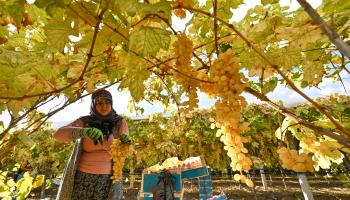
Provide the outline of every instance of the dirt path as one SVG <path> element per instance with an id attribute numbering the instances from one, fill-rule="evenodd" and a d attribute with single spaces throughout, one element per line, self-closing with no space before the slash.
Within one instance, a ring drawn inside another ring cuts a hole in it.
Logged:
<path id="1" fill-rule="evenodd" d="M 213 177 L 213 185 L 214 195 L 220 194 L 220 192 L 224 192 L 228 198 L 228 199 L 241 200 L 286 200 L 304 199 L 296 176 L 291 176 L 285 177 L 285 180 L 287 188 L 285 189 L 282 178 L 283 177 L 274 175 L 270 178 L 267 174 L 267 189 L 264 191 L 261 180 L 259 175 L 254 177 L 255 187 L 255 192 L 243 184 L 240 189 L 239 183 L 238 183 L 228 177 Z M 350 200 L 350 188 L 343 187 L 345 183 L 350 184 L 350 181 L 341 181 L 333 177 L 325 179 L 324 177 L 307 176 L 315 200 Z M 198 180 L 192 180 L 184 182 L 184 200 L 194 200 L 198 199 L 199 193 Z M 136 200 L 141 186 L 141 180 L 137 179 L 134 183 L 134 187 L 130 189 L 128 182 L 124 184 L 124 199 L 132 200 Z M 57 190 L 46 190 L 46 199 L 54 199 L 56 195 Z M 39 199 L 40 193 L 38 192 L 34 192 L 29 199 Z"/>

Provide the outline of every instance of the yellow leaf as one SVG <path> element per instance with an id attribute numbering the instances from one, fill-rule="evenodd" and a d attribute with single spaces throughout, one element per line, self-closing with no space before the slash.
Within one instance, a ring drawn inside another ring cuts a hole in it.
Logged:
<path id="1" fill-rule="evenodd" d="M 33 178 L 28 174 L 30 173 L 26 172 L 24 173 L 24 177 L 17 182 L 17 197 L 18 195 L 17 199 L 24 199 L 30 192 L 32 188 L 32 184 Z"/>
<path id="2" fill-rule="evenodd" d="M 71 62 L 67 74 L 67 78 L 70 79 L 77 79 L 80 75 L 81 74 L 83 69 L 83 65 L 81 63 L 75 62 Z"/>
<path id="3" fill-rule="evenodd" d="M 42 186 L 43 182 L 44 184 L 45 175 L 38 175 L 34 181 L 33 184 L 33 188 L 38 188 L 38 187 Z"/>

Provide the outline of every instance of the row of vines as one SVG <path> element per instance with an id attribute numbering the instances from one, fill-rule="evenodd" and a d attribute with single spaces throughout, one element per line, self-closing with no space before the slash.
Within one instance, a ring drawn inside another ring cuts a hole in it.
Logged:
<path id="1" fill-rule="evenodd" d="M 228 156 L 214 120 L 215 114 L 210 108 L 191 112 L 181 116 L 175 114 L 165 117 L 161 114 L 155 114 L 144 120 L 134 120 L 128 119 L 131 134 L 135 143 L 132 150 L 125 163 L 124 169 L 131 174 L 136 174 L 135 170 L 145 168 L 163 161 L 167 158 L 176 156 L 182 159 L 192 156 L 202 156 L 208 165 L 215 171 L 228 172 L 231 161 Z M 52 138 L 53 131 L 48 123 L 45 127 L 32 134 L 29 138 L 22 135 L 11 137 L 11 143 L 17 145 L 1 159 L 1 177 L 0 196 L 9 196 L 17 194 L 27 195 L 31 189 L 40 186 L 38 182 L 43 181 L 41 175 L 47 175 L 51 177 L 60 176 L 72 149 L 72 144 L 59 143 Z M 249 104 L 242 114 L 248 124 L 250 129 L 241 134 L 248 142 L 246 146 L 249 157 L 253 160 L 254 168 L 267 167 L 271 169 L 278 169 L 282 167 L 288 170 L 299 171 L 290 167 L 280 160 L 279 149 L 287 148 L 302 152 L 306 151 L 303 141 L 307 140 L 313 133 L 297 124 L 293 123 L 287 118 L 263 104 Z M 323 169 L 334 170 L 340 172 L 348 171 L 350 167 L 349 159 L 350 153 L 348 149 L 344 148 L 332 139 L 324 136 L 323 139 L 312 144 L 320 144 L 327 143 L 329 149 L 322 151 L 307 151 L 307 157 L 314 160 L 312 171 Z M 333 95 L 326 98 L 316 99 L 320 104 L 328 107 L 341 123 L 348 127 L 350 123 L 350 97 L 340 95 Z M 334 128 L 318 111 L 308 104 L 300 104 L 293 108 L 299 117 L 316 123 L 323 127 Z M 15 183 L 12 178 L 21 164 L 29 161 L 30 168 L 29 175 Z M 15 190 L 16 186 L 20 189 Z"/>

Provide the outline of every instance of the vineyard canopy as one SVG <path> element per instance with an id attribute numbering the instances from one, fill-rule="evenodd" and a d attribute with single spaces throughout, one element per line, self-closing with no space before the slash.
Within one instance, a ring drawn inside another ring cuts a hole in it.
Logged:
<path id="1" fill-rule="evenodd" d="M 343 82 L 341 74 L 348 73 L 349 53 L 350 2 L 346 0 L 324 0 L 321 6 L 314 10 L 305 0 L 298 0 L 302 7 L 294 11 L 288 11 L 288 7 L 281 7 L 278 0 L 262 0 L 261 4 L 250 9 L 240 22 L 229 22 L 236 9 L 243 4 L 243 0 L 232 1 L 226 0 L 200 1 L 190 0 L 167 1 L 163 0 L 91 0 L 87 1 L 57 0 L 37 0 L 32 3 L 22 0 L 0 1 L 0 112 L 10 111 L 11 120 L 7 127 L 1 127 L 0 140 L 1 147 L 7 146 L 11 137 L 25 130 L 28 135 L 39 129 L 48 118 L 72 103 L 85 96 L 85 91 L 91 93 L 98 87 L 106 87 L 118 83 L 120 89 L 128 89 L 135 103 L 144 100 L 151 102 L 160 102 L 165 105 L 176 104 L 180 112 L 196 108 L 198 101 L 197 91 L 205 92 L 215 99 L 218 127 L 226 127 L 226 131 L 230 129 L 245 130 L 247 126 L 239 112 L 247 105 L 240 93 L 247 92 L 265 102 L 271 107 L 299 124 L 312 130 L 320 136 L 328 136 L 346 147 L 350 146 L 350 128 L 337 120 L 333 112 L 310 98 L 300 88 L 317 87 L 325 78 L 331 78 L 338 82 Z M 265 95 L 274 90 L 278 84 L 284 84 L 302 96 L 322 114 L 331 126 L 324 127 L 301 118 L 290 110 L 269 100 Z M 38 113 L 38 108 L 60 95 L 66 96 L 65 102 L 58 107 L 54 107 L 47 113 Z M 174 17 L 184 18 L 191 15 L 184 32 L 177 32 L 172 27 Z M 348 113 L 350 108 L 345 106 L 343 112 Z M 229 120 L 225 119 L 223 114 L 228 114 Z M 245 152 L 243 146 L 239 151 Z"/>

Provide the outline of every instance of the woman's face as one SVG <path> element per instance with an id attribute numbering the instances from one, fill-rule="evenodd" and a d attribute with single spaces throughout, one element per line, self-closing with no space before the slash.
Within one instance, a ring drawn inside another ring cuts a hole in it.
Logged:
<path id="1" fill-rule="evenodd" d="M 107 116 L 112 110 L 112 106 L 110 101 L 105 99 L 97 99 L 96 102 L 96 111 L 102 116 Z"/>

